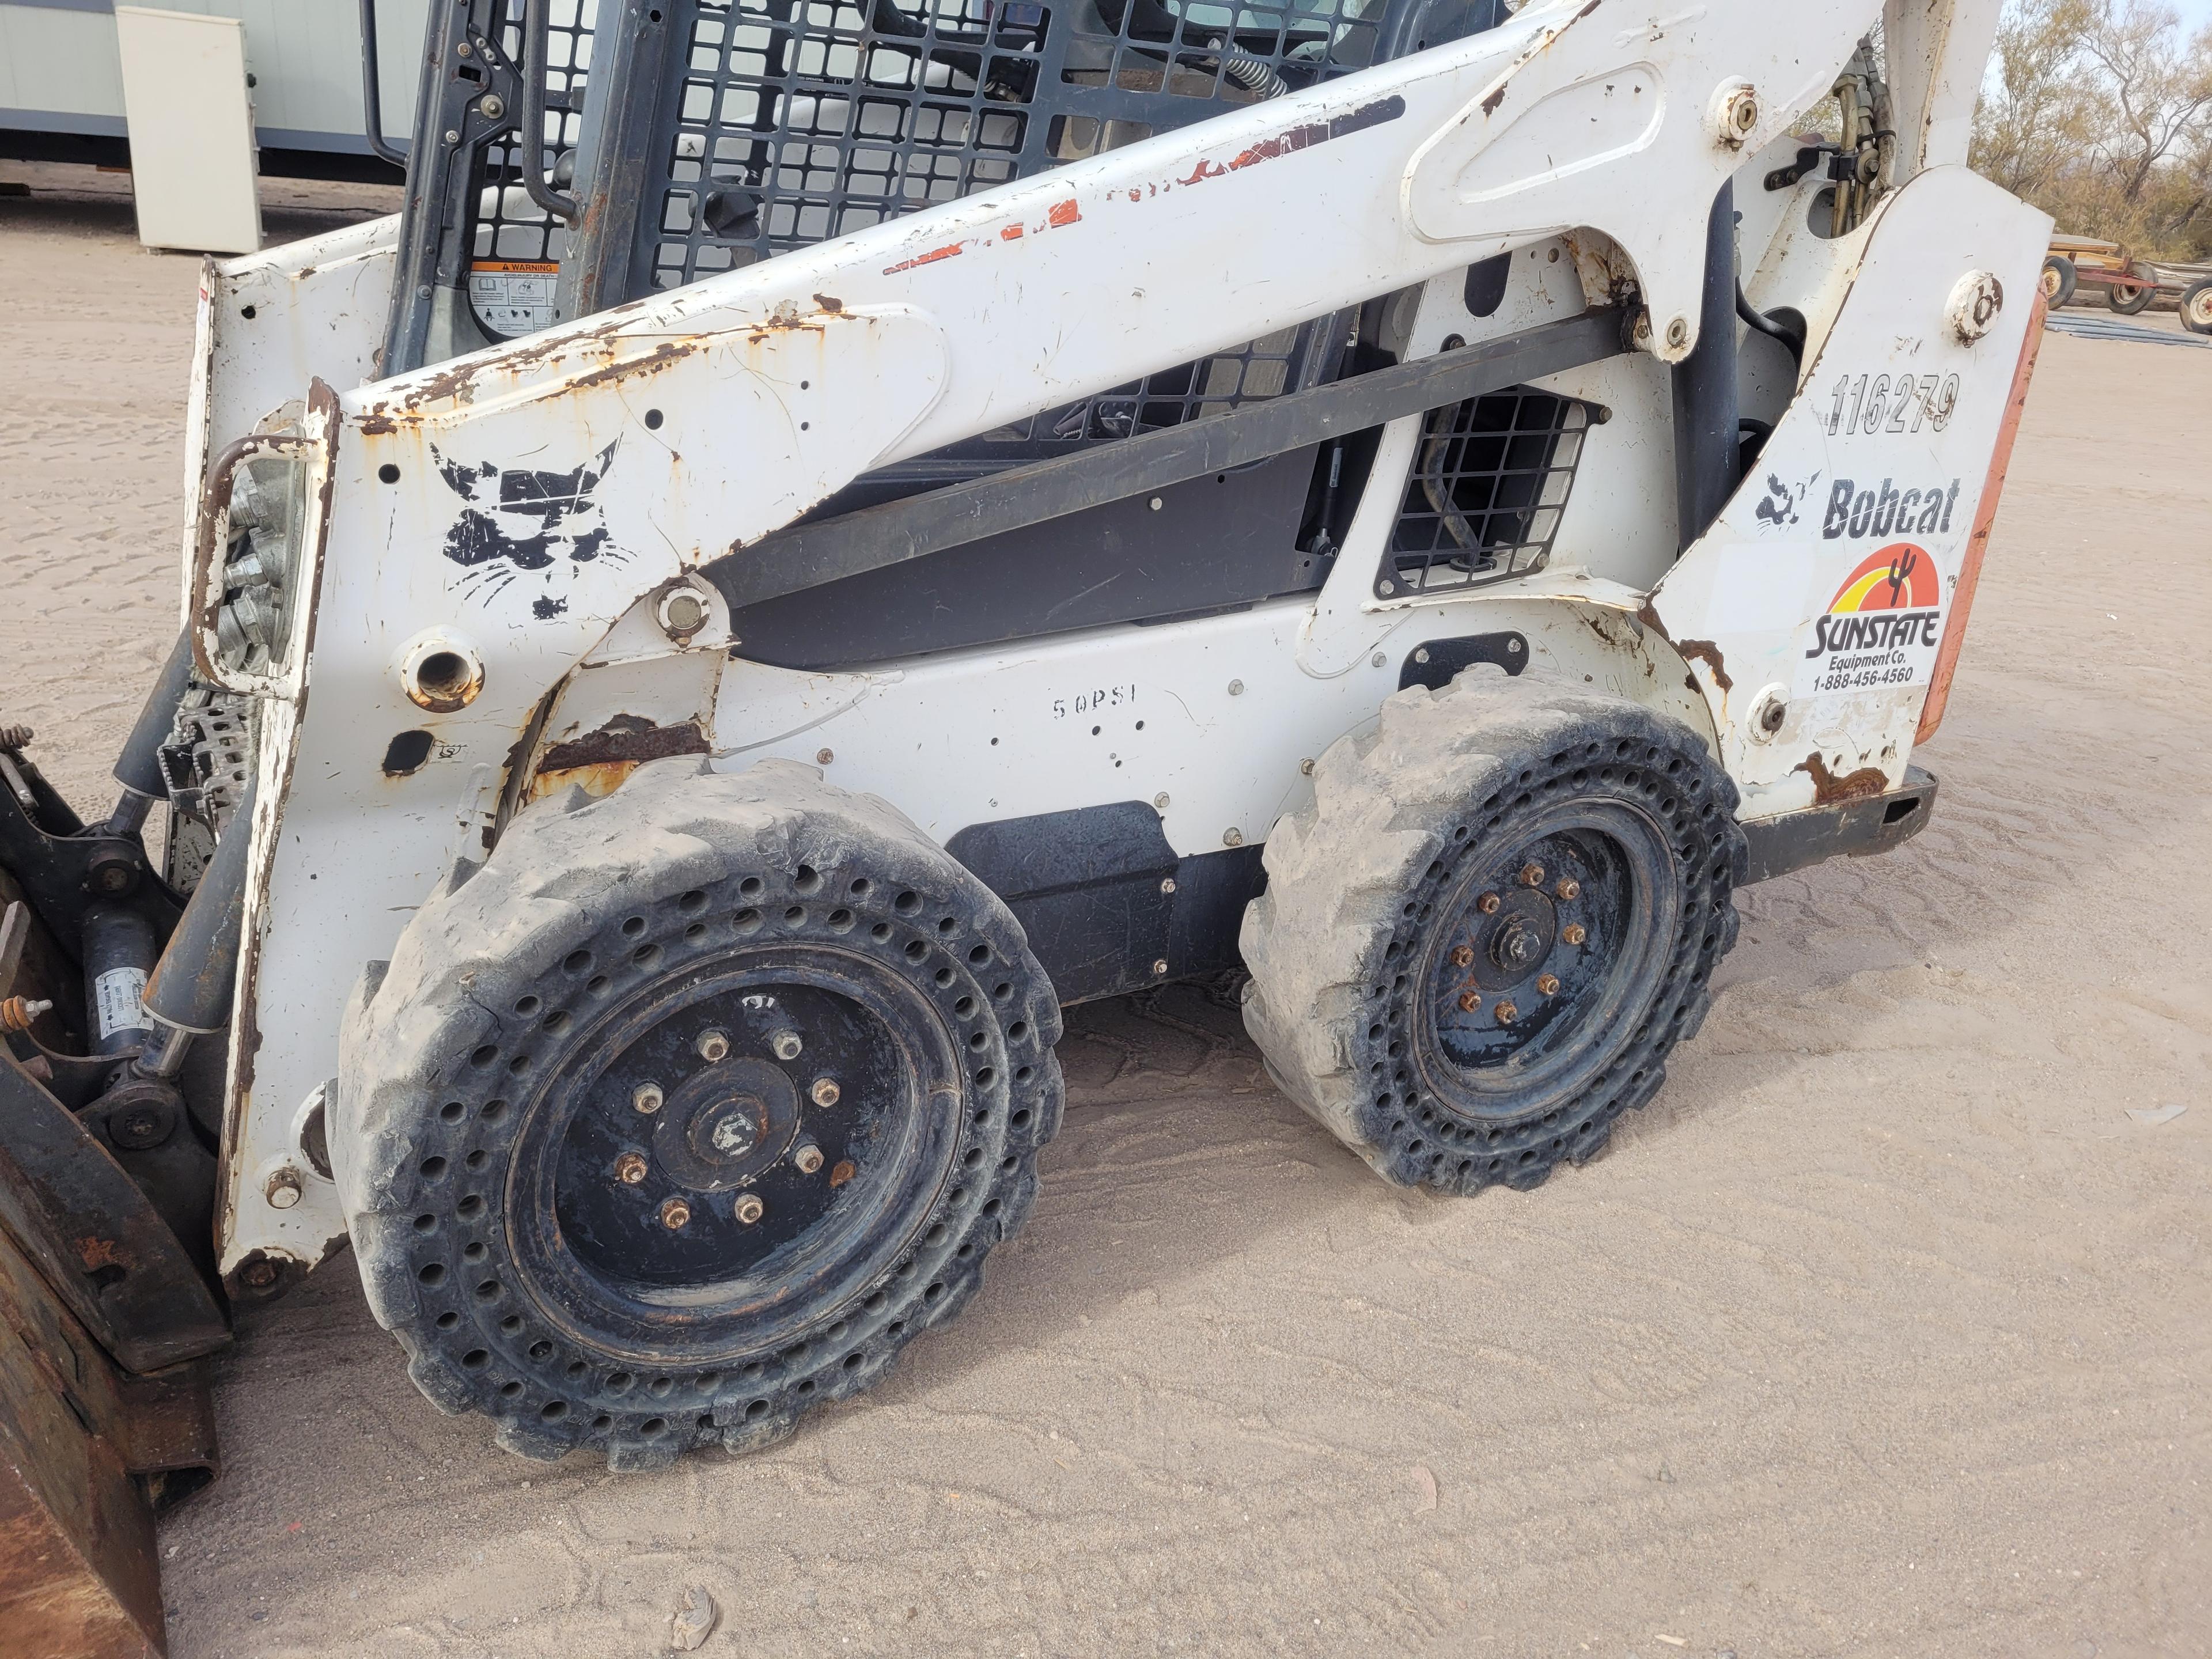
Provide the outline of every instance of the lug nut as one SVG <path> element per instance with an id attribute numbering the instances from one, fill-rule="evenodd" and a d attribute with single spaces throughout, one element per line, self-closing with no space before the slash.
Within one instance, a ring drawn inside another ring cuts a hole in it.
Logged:
<path id="1" fill-rule="evenodd" d="M 1536 982 L 1539 994 L 1547 998 L 1557 994 L 1560 988 L 1560 982 L 1556 976 L 1547 973 L 1540 976 Z"/>
<path id="2" fill-rule="evenodd" d="M 1462 1012 L 1471 1013 L 1477 1012 L 1480 1008 L 1481 1000 L 1480 994 L 1474 990 L 1470 989 L 1462 993 L 1458 999 L 1458 1006 Z"/>
<path id="3" fill-rule="evenodd" d="M 1569 945 L 1581 945 L 1587 937 L 1587 929 L 1581 923 L 1568 924 L 1562 931 L 1562 938 Z"/>
<path id="4" fill-rule="evenodd" d="M 1524 884 L 1532 888 L 1541 886 L 1546 874 L 1541 866 L 1532 862 L 1522 867 L 1519 874 L 1519 879 Z"/>
<path id="5" fill-rule="evenodd" d="M 1557 883 L 1554 890 L 1558 898 L 1563 901 L 1571 902 L 1577 898 L 1581 890 L 1578 881 L 1570 878 L 1564 878 Z"/>
<path id="6" fill-rule="evenodd" d="M 1499 910 L 1502 902 L 1498 895 L 1493 892 L 1486 892 L 1477 900 L 1477 908 L 1485 915 L 1494 915 Z"/>
<path id="7" fill-rule="evenodd" d="M 1497 1005 L 1494 1011 L 1498 1021 L 1502 1024 L 1511 1024 L 1517 1017 L 1517 1009 L 1514 1004 L 1509 1001 L 1504 1001 Z"/>
<path id="8" fill-rule="evenodd" d="M 811 1175 L 817 1173 L 823 1166 L 824 1160 L 819 1146 L 809 1143 L 801 1145 L 793 1152 L 793 1164 L 801 1174 Z"/>
<path id="9" fill-rule="evenodd" d="M 665 1097 L 659 1086 L 653 1082 L 646 1082 L 637 1086 L 633 1094 L 633 1104 L 635 1110 L 641 1114 L 652 1114 L 659 1111 L 664 1103 Z"/>
<path id="10" fill-rule="evenodd" d="M 827 1076 L 817 1079 L 810 1091 L 810 1097 L 817 1106 L 826 1108 L 836 1106 L 841 1097 L 841 1088 L 836 1081 Z"/>
<path id="11" fill-rule="evenodd" d="M 838 1162 L 830 1170 L 830 1182 L 832 1188 L 840 1187 L 853 1179 L 857 1171 L 854 1164 L 849 1158 Z"/>
<path id="12" fill-rule="evenodd" d="M 726 1058 L 730 1050 L 730 1043 L 726 1036 L 719 1030 L 711 1030 L 701 1034 L 695 1044 L 696 1049 L 702 1058 L 709 1063 L 716 1063 Z"/>
<path id="13" fill-rule="evenodd" d="M 633 1152 L 623 1154 L 616 1161 L 614 1170 L 617 1179 L 623 1184 L 635 1185 L 641 1183 L 647 1177 L 648 1167 L 646 1158 L 641 1154 Z"/>
<path id="14" fill-rule="evenodd" d="M 663 1225 L 670 1231 L 679 1231 L 685 1227 L 691 1218 L 691 1210 L 687 1201 L 679 1197 L 671 1197 L 664 1201 L 659 1209 L 659 1218 Z"/>
<path id="15" fill-rule="evenodd" d="M 760 1221 L 765 1212 L 764 1203 L 757 1194 L 748 1193 L 742 1195 L 736 1200 L 733 1209 L 735 1218 L 741 1223 L 749 1225 Z"/>
<path id="16" fill-rule="evenodd" d="M 1450 960 L 1455 966 L 1462 969 L 1469 968 L 1474 960 L 1472 946 L 1463 944 L 1454 949 L 1450 955 Z"/>
<path id="17" fill-rule="evenodd" d="M 769 1040 L 772 1052 L 778 1060 L 787 1061 L 799 1058 L 803 1051 L 803 1042 L 797 1032 L 788 1030 L 782 1030 L 773 1033 Z"/>

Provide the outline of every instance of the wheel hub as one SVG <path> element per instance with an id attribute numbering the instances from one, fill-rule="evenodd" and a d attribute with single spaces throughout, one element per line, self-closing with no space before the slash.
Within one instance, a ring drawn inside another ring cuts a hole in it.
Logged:
<path id="1" fill-rule="evenodd" d="M 847 976 L 833 957 L 767 951 L 744 956 L 709 977 L 678 976 L 640 996 L 549 1079 L 539 1128 L 526 1138 L 525 1182 L 534 1195 L 520 1212 L 520 1255 L 531 1270 L 572 1288 L 546 1293 L 547 1304 L 593 1304 L 653 1322 L 672 1316 L 679 1304 L 700 1317 L 747 1319 L 771 1279 L 813 1269 L 841 1279 L 850 1252 L 891 1246 L 874 1234 L 914 1182 L 934 1186 L 936 1176 L 901 1148 L 921 1127 L 917 1083 L 951 1060 L 933 1021 L 902 994 L 884 1000 L 863 976 Z"/>
<path id="2" fill-rule="evenodd" d="M 1500 983 L 1516 982 L 1534 970 L 1553 948 L 1555 919 L 1551 904 L 1539 895 L 1529 895 L 1489 927 L 1490 939 L 1482 953 L 1504 978 Z"/>
<path id="3" fill-rule="evenodd" d="M 696 1192 L 720 1193 L 749 1182 L 781 1160 L 798 1131 L 800 1116 L 798 1090 L 787 1073 L 763 1060 L 745 1056 L 712 1065 L 685 1080 L 668 1100 L 653 1138 L 653 1158 L 674 1183 Z"/>
<path id="4" fill-rule="evenodd" d="M 1426 958 L 1427 1027 L 1434 1063 L 1477 1092 L 1469 1105 L 1480 1115 L 1480 1095 L 1488 1088 L 1519 1087 L 1523 1074 L 1553 1066 L 1616 1012 L 1626 957 L 1641 954 L 1645 929 L 1632 925 L 1639 880 L 1648 887 L 1657 877 L 1662 850 L 1626 819 L 1613 827 L 1563 823 L 1482 856 L 1470 866 L 1449 902 L 1454 909 Z"/>

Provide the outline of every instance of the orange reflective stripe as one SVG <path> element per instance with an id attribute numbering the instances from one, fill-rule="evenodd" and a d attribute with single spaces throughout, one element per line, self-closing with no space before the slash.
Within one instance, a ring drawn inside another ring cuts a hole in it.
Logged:
<path id="1" fill-rule="evenodd" d="M 1953 599 L 1915 738 L 1916 746 L 1934 736 L 1943 718 L 1973 599 L 2044 331 L 2046 301 L 2039 289 L 2035 295 L 2027 328 Z"/>

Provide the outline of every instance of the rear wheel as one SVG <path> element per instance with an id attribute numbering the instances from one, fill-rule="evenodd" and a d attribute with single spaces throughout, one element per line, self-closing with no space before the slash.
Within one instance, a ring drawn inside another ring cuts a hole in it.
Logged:
<path id="1" fill-rule="evenodd" d="M 2206 279 L 2191 285 L 2182 295 L 2178 309 L 2184 326 L 2191 331 L 2202 335 L 2212 335 L 2212 279 Z"/>
<path id="2" fill-rule="evenodd" d="M 2040 279 L 2041 289 L 2048 308 L 2055 310 L 2069 302 L 2075 294 L 2077 283 L 2075 269 L 2071 260 L 2061 255 L 2050 255 L 2045 261 Z"/>
<path id="3" fill-rule="evenodd" d="M 550 801 L 518 817 L 484 867 L 418 911 L 382 976 L 366 978 L 345 1022 L 331 1155 L 372 1308 L 408 1350 L 412 1378 L 443 1409 L 486 1413 L 507 1449 L 538 1457 L 594 1449 L 617 1468 L 654 1467 L 698 1444 L 742 1450 L 781 1437 L 809 1407 L 868 1386 L 915 1334 L 954 1313 L 977 1285 L 983 1255 L 1021 1219 L 1034 1191 L 1034 1155 L 1059 1115 L 1058 1006 L 1012 915 L 966 871 L 883 803 L 825 786 L 811 770 L 776 763 L 722 776 L 681 758 L 641 768 L 611 797 Z"/>
<path id="4" fill-rule="evenodd" d="M 2113 283 L 2107 289 L 2109 309 L 2118 314 L 2132 316 L 2139 313 L 2148 307 L 2155 292 L 2155 285 L 2148 283 Z"/>
<path id="5" fill-rule="evenodd" d="M 1389 699 L 1372 734 L 1339 741 L 1316 767 L 1314 803 L 1276 826 L 1266 847 L 1269 888 L 1247 911 L 1242 946 L 1252 973 L 1245 1019 L 1280 1087 L 1390 1181 L 1452 1191 L 1540 1184 L 1561 1160 L 1583 1162 L 1603 1145 L 1616 1118 L 1658 1091 L 1668 1051 L 1698 1029 L 1707 1006 L 1706 981 L 1738 931 L 1730 891 L 1744 855 L 1733 785 L 1689 730 L 1626 702 L 1523 684 L 1474 670 L 1437 696 L 1416 688 Z"/>

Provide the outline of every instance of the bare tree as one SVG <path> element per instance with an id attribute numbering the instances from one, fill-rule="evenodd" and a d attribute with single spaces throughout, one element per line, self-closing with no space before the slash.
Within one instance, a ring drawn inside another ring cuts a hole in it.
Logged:
<path id="1" fill-rule="evenodd" d="M 2094 145 L 2098 103 L 2082 43 L 2096 17 L 2096 0 L 2020 0 L 2001 20 L 1991 57 L 1994 73 L 1976 111 L 1969 163 L 2013 193 L 2033 198 Z"/>
<path id="2" fill-rule="evenodd" d="M 2140 201 L 2155 171 L 2173 150 L 2202 131 L 2212 110 L 2212 40 L 2202 34 L 2185 51 L 2177 14 L 2154 0 L 2099 0 L 2081 48 L 2087 58 L 2102 70 L 2112 103 L 2112 128 L 2100 137 L 2099 150 L 2115 178 L 2122 200 L 2131 205 Z"/>
<path id="3" fill-rule="evenodd" d="M 2013 0 L 2002 20 L 1974 128 L 1970 162 L 1985 175 L 2055 216 L 2063 229 L 2124 241 L 2139 256 L 2191 258 L 2212 250 L 2212 28 L 2185 39 L 2176 15 L 2159 0 Z"/>

